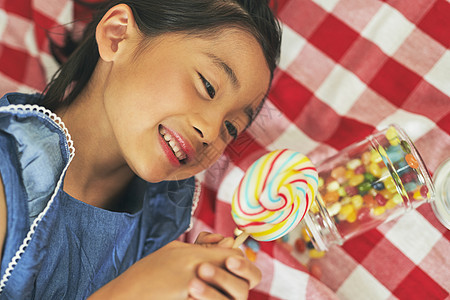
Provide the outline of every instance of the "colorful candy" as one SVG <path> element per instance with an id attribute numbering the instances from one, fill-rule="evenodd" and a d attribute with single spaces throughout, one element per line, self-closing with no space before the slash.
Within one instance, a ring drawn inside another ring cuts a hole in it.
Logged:
<path id="1" fill-rule="evenodd" d="M 252 236 L 256 241 L 268 241 L 280 238 L 294 228 L 304 217 L 315 197 L 319 181 L 316 169 L 308 158 L 300 153 L 285 149 L 271 152 L 263 156 L 253 163 L 243 177 L 232 199 L 232 216 L 239 229 Z"/>

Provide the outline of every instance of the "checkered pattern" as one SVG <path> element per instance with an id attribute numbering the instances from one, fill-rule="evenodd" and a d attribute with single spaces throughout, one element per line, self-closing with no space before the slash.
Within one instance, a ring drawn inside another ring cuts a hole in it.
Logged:
<path id="1" fill-rule="evenodd" d="M 230 216 L 230 200 L 234 188 L 248 166 L 257 158 L 268 151 L 280 148 L 292 148 L 309 156 L 313 162 L 318 163 L 346 146 L 391 123 L 399 123 L 414 141 L 430 171 L 434 172 L 440 163 L 450 156 L 450 0 L 364 0 L 279 0 L 278 13 L 283 25 L 282 55 L 267 102 L 254 124 L 228 148 L 224 156 L 209 169 L 199 175 L 203 188 L 194 228 L 186 238 L 191 240 L 203 229 L 233 235 L 234 225 Z M 255 262 L 264 273 L 262 283 L 251 292 L 250 299 L 450 299 L 450 232 L 439 223 L 433 214 L 429 204 L 425 204 L 397 220 L 383 225 L 330 250 L 323 258 L 313 261 L 323 270 L 320 281 L 310 275 L 291 250 L 276 242 L 262 243 Z M 49 53 L 48 40 L 50 36 L 56 43 L 63 43 L 64 28 L 57 25 L 69 23 L 75 12 L 72 2 L 65 0 L 0 0 L 0 92 L 41 90 L 56 67 Z"/>

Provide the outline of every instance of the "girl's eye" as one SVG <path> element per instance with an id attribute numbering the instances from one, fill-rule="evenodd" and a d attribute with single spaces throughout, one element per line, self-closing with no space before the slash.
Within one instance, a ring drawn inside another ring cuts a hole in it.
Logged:
<path id="1" fill-rule="evenodd" d="M 227 130 L 231 137 L 232 135 L 233 139 L 237 139 L 238 134 L 237 129 L 231 122 L 227 121 L 225 121 L 225 125 Z"/>
<path id="2" fill-rule="evenodd" d="M 215 97 L 215 93 L 216 93 L 214 88 L 209 81 L 205 79 L 202 75 L 203 74 L 198 73 L 198 74 L 204 85 L 205 89 L 207 92 L 210 98 L 213 99 Z"/>

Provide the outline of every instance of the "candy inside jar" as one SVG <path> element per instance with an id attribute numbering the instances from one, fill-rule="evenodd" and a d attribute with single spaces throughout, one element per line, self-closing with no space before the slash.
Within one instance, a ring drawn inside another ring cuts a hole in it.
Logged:
<path id="1" fill-rule="evenodd" d="M 312 243 L 317 250 L 324 251 L 334 244 L 342 244 L 351 237 L 358 235 L 383 223 L 396 218 L 408 211 L 417 207 L 433 198 L 434 190 L 430 176 L 421 158 L 414 145 L 402 129 L 395 125 L 391 125 L 385 130 L 375 132 L 364 140 L 345 149 L 317 165 L 319 176 L 319 190 L 308 214 L 304 219 L 303 224 L 307 229 Z"/>

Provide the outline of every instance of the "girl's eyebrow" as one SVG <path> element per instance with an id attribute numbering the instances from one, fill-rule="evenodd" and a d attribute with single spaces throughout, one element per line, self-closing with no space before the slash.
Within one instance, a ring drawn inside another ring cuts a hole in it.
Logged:
<path id="1" fill-rule="evenodd" d="M 211 53 L 205 53 L 205 55 L 206 55 L 213 60 L 213 63 L 226 73 L 229 79 L 232 83 L 235 89 L 239 89 L 240 87 L 240 83 L 235 73 L 231 67 L 224 61 L 219 57 Z"/>

